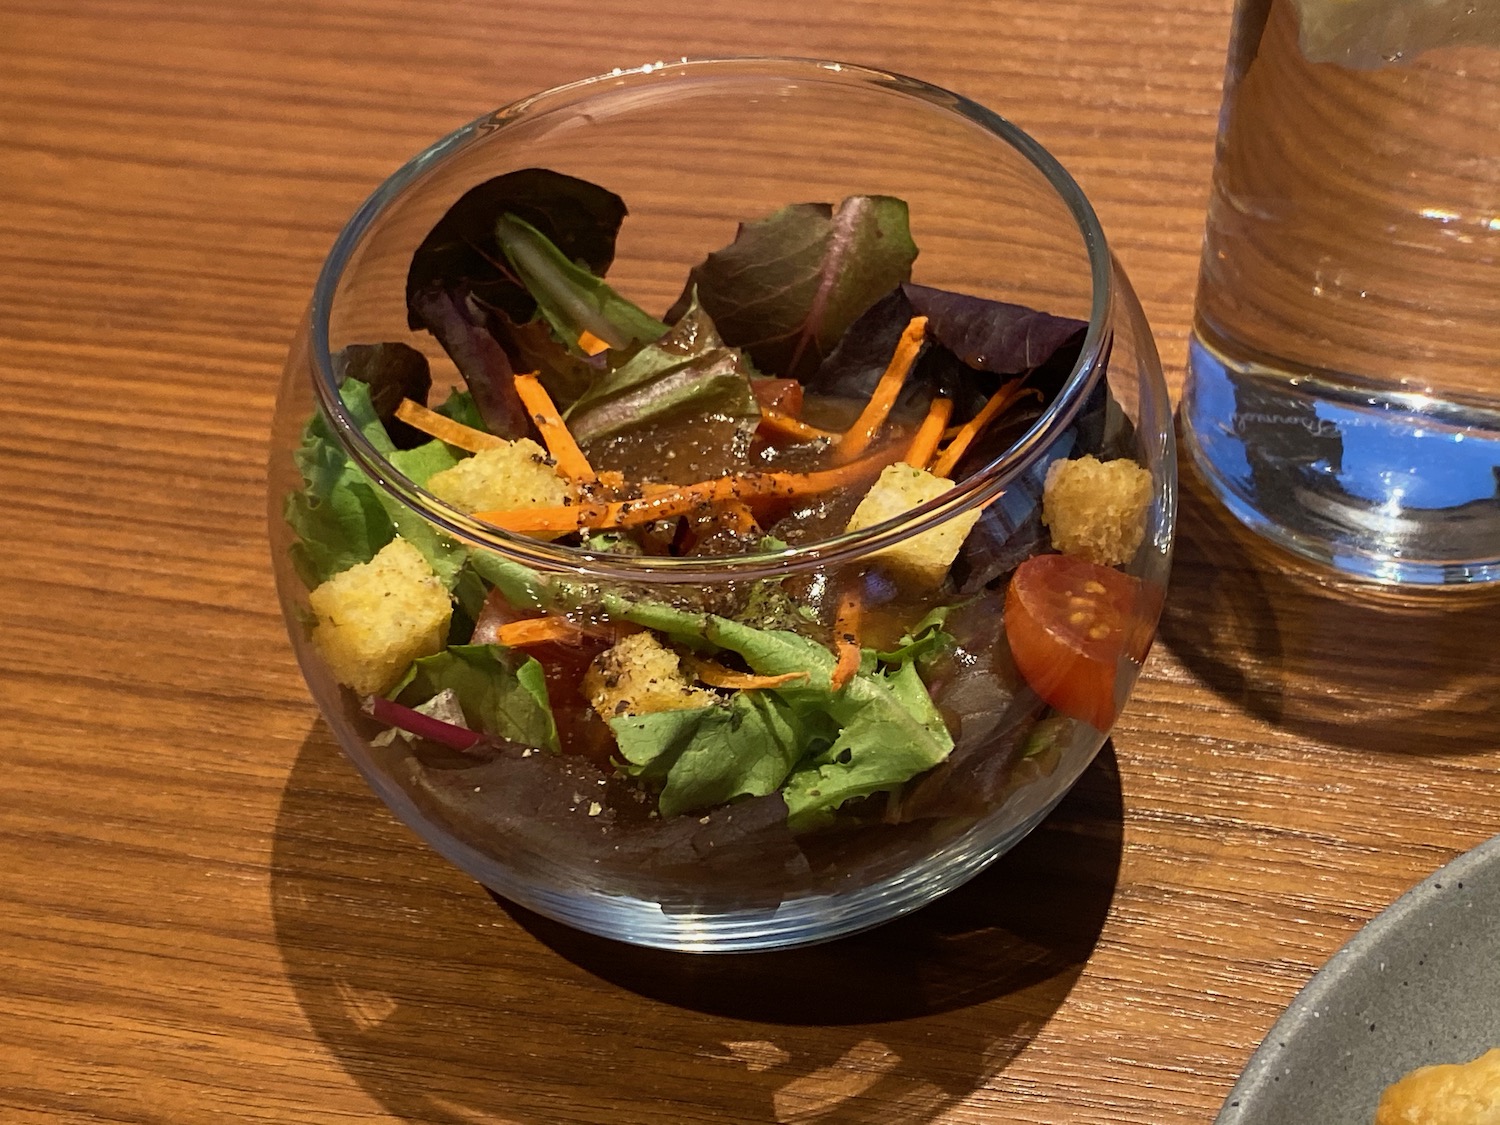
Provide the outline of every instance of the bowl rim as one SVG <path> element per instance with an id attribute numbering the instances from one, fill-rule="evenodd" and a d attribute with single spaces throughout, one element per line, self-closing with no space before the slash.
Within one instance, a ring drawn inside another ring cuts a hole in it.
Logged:
<path id="1" fill-rule="evenodd" d="M 988 504 L 1047 453 L 1055 437 L 1068 426 L 1107 369 L 1114 297 L 1113 260 L 1096 213 L 1076 181 L 1040 143 L 1001 115 L 957 93 L 902 74 L 858 64 L 792 56 L 730 56 L 656 62 L 600 74 L 527 95 L 461 126 L 411 157 L 372 192 L 340 230 L 320 270 L 308 311 L 309 353 L 316 401 L 333 434 L 360 470 L 401 505 L 460 542 L 536 569 L 642 582 L 753 580 L 850 563 Z M 365 233 L 392 202 L 435 167 L 467 147 L 542 114 L 575 107 L 603 94 L 657 83 L 746 77 L 856 86 L 919 102 L 967 120 L 1014 150 L 1044 178 L 1075 220 L 1089 260 L 1091 295 L 1088 325 L 1080 353 L 1059 394 L 1027 431 L 1005 453 L 940 496 L 869 528 L 783 549 L 713 557 L 629 557 L 560 546 L 493 527 L 430 494 L 400 473 L 364 435 L 342 402 L 329 342 L 329 322 L 338 286 Z"/>

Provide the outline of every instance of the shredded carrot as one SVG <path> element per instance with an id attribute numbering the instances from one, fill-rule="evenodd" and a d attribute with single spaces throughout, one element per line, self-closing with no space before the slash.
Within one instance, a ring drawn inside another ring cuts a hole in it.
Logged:
<path id="1" fill-rule="evenodd" d="M 460 423 L 409 399 L 403 399 L 395 411 L 395 417 L 422 432 L 456 447 L 472 452 L 502 447 L 507 444 L 503 439 Z"/>
<path id="2" fill-rule="evenodd" d="M 492 643 L 514 648 L 526 647 L 549 642 L 576 642 L 583 636 L 583 630 L 566 618 L 557 616 L 520 619 L 502 624 L 494 630 Z"/>
<path id="3" fill-rule="evenodd" d="M 760 429 L 774 435 L 793 438 L 805 441 L 824 440 L 835 442 L 840 438 L 840 434 L 812 426 L 791 415 L 776 409 L 763 406 L 760 409 Z"/>
<path id="4" fill-rule="evenodd" d="M 834 627 L 836 642 L 837 661 L 831 677 L 832 690 L 837 691 L 843 688 L 859 669 L 861 661 L 861 649 L 859 641 L 860 620 L 862 615 L 862 602 L 859 584 L 846 588 L 840 599 Z"/>
<path id="5" fill-rule="evenodd" d="M 778 688 L 790 683 L 809 679 L 809 673 L 803 671 L 774 675 L 761 675 L 735 671 L 714 662 L 698 658 L 690 658 L 687 663 L 696 680 L 714 687 L 745 690 Z"/>
<path id="6" fill-rule="evenodd" d="M 931 468 L 932 475 L 939 477 L 947 477 L 951 474 L 959 459 L 974 439 L 990 421 L 1016 397 L 1020 390 L 1023 380 L 1018 378 L 1005 383 L 994 393 L 977 414 L 960 428 L 957 434 L 938 456 Z"/>
<path id="7" fill-rule="evenodd" d="M 903 459 L 905 463 L 919 469 L 925 469 L 935 454 L 953 405 L 952 400 L 939 396 L 934 399 L 925 418 L 915 433 Z"/>
<path id="8" fill-rule="evenodd" d="M 536 425 L 561 474 L 573 483 L 587 483 L 596 479 L 595 473 L 566 426 L 546 390 L 534 374 L 515 376 L 514 383 L 517 393 Z"/>
<path id="9" fill-rule="evenodd" d="M 839 440 L 837 457 L 843 461 L 859 455 L 868 447 L 888 416 L 924 341 L 927 318 L 919 316 L 911 319 L 899 339 L 891 359 L 859 416 Z"/>
<path id="10" fill-rule="evenodd" d="M 715 516 L 715 522 L 721 527 L 741 535 L 749 534 L 758 530 L 759 526 L 755 516 L 749 505 L 741 501 L 733 501 L 722 508 Z"/>
<path id="11" fill-rule="evenodd" d="M 637 526 L 655 520 L 683 515 L 697 508 L 717 508 L 733 502 L 743 502 L 753 498 L 792 498 L 818 494 L 874 477 L 898 455 L 894 450 L 884 449 L 861 459 L 828 469 L 804 473 L 784 472 L 757 473 L 729 476 L 682 486 L 668 485 L 648 486 L 640 499 L 518 509 L 476 512 L 474 517 L 504 530 L 525 534 L 562 533 L 582 527 L 605 528 Z"/>
<path id="12" fill-rule="evenodd" d="M 580 350 L 590 357 L 597 355 L 609 348 L 608 342 L 600 338 L 585 328 L 578 337 L 577 344 Z"/>

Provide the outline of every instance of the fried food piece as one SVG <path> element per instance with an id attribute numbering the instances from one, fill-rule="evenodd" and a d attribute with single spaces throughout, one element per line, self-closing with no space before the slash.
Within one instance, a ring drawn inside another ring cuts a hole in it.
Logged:
<path id="1" fill-rule="evenodd" d="M 1111 566 L 1129 562 L 1145 536 L 1147 511 L 1153 498 L 1151 473 L 1126 458 L 1104 462 L 1087 455 L 1077 459 L 1058 461 L 1049 468 L 1044 485 L 1043 522 L 1049 527 L 1053 546 L 1063 553 L 1077 556 L 1100 565 Z"/>
<path id="2" fill-rule="evenodd" d="M 368 562 L 358 564 L 330 578 L 309 594 L 309 606 L 316 618 L 311 639 L 339 681 L 361 694 L 381 694 L 395 684 L 412 661 L 442 651 L 451 619 L 452 605 L 448 592 L 417 548 L 398 536 Z"/>
<path id="3" fill-rule="evenodd" d="M 1377 1108 L 1374 1125 L 1500 1125 L 1500 1048 L 1496 1048 L 1467 1063 L 1426 1066 L 1413 1071 L 1385 1090 Z"/>

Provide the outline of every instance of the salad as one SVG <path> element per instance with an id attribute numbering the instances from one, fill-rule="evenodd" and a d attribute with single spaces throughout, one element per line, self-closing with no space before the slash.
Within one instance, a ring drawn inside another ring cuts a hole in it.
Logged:
<path id="1" fill-rule="evenodd" d="M 1141 548 L 1153 490 L 1149 472 L 1132 460 L 1132 428 L 1101 378 L 1032 481 L 838 568 L 698 583 L 632 580 L 639 559 L 764 557 L 881 524 L 945 493 L 1004 453 L 1062 391 L 1084 344 L 1085 322 L 910 282 L 915 248 L 904 202 L 880 195 L 789 206 L 751 222 L 689 272 L 679 300 L 658 319 L 605 282 L 626 205 L 602 186 L 545 169 L 525 169 L 482 182 L 457 201 L 414 252 L 405 288 L 409 327 L 440 344 L 458 376 L 439 394 L 427 355 L 403 341 L 350 345 L 334 356 L 344 407 L 366 440 L 393 468 L 443 504 L 502 531 L 567 548 L 580 565 L 548 571 L 452 539 L 362 474 L 320 414 L 307 422 L 297 460 L 303 486 L 285 502 L 311 646 L 421 797 L 476 832 L 524 833 L 544 853 L 550 839 L 608 862 L 659 868 L 732 862 L 752 853 L 762 871 L 805 870 L 819 842 L 859 830 L 980 817 L 1069 743 L 1080 724 L 1107 731 L 1150 638 L 1152 593 L 1123 569 Z"/>

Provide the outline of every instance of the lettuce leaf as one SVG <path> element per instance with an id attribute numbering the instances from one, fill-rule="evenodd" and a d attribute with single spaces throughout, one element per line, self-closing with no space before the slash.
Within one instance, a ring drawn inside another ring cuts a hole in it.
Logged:
<path id="1" fill-rule="evenodd" d="M 548 367 L 521 353 L 511 337 L 517 326 L 526 326 L 537 313 L 537 301 L 508 267 L 494 227 L 498 218 L 510 213 L 537 230 L 564 258 L 602 277 L 613 260 L 616 236 L 627 210 L 620 197 L 593 183 L 546 169 L 528 167 L 480 183 L 460 197 L 431 230 L 413 255 L 405 284 L 409 328 L 429 330 L 455 361 L 492 433 L 512 439 L 528 433 L 529 419 L 514 389 L 514 372 Z M 552 351 L 542 339 L 538 346 Z"/>
<path id="2" fill-rule="evenodd" d="M 453 204 L 423 240 L 413 256 L 406 281 L 409 328 L 428 328 L 427 320 L 412 305 L 414 296 L 424 290 L 461 291 L 472 297 L 473 307 L 484 315 L 499 309 L 516 325 L 530 321 L 538 309 L 534 297 L 506 268 L 494 224 L 501 215 L 512 214 L 542 234 L 570 262 L 577 262 L 596 275 L 603 276 L 613 261 L 616 237 L 628 209 L 618 195 L 587 181 L 546 169 L 526 168 L 491 178 L 470 189 Z"/>
<path id="3" fill-rule="evenodd" d="M 898 665 L 920 661 L 934 653 L 952 647 L 955 642 L 953 636 L 942 628 L 948 616 L 957 607 L 950 605 L 941 605 L 930 611 L 903 636 L 893 650 L 875 653 L 877 660 L 888 665 Z"/>
<path id="4" fill-rule="evenodd" d="M 394 417 L 402 399 L 410 399 L 425 406 L 432 382 L 428 361 L 422 353 L 404 343 L 387 342 L 374 344 L 354 344 L 342 348 L 331 357 L 333 372 L 337 380 L 355 379 L 368 385 L 374 409 L 395 445 L 401 448 L 408 448 L 427 442 L 428 436 Z"/>
<path id="5" fill-rule="evenodd" d="M 371 485 L 357 477 L 338 483 L 322 492 L 310 486 L 303 491 L 288 495 L 283 510 L 284 518 L 297 538 L 289 552 L 297 573 L 308 588 L 315 588 L 334 575 L 355 565 L 368 561 L 394 538 L 394 526 Z"/>
<path id="6" fill-rule="evenodd" d="M 695 292 L 728 345 L 745 349 L 761 370 L 800 379 L 811 375 L 853 322 L 879 298 L 908 278 L 918 252 L 909 234 L 907 204 L 888 196 L 855 196 L 844 199 L 837 208 L 825 203 L 790 205 L 759 221 L 741 224 L 732 244 L 713 253 L 691 271 L 685 290 L 666 318 L 673 322 L 687 310 Z"/>
<path id="7" fill-rule="evenodd" d="M 809 392 L 840 397 L 867 399 L 888 363 L 900 335 L 913 316 L 928 316 L 927 342 L 898 398 L 897 410 L 920 414 L 938 393 L 954 401 L 953 422 L 965 421 L 979 410 L 992 392 L 1009 379 L 1022 377 L 1050 403 L 1072 370 L 1088 328 L 1085 322 L 1044 313 L 1026 307 L 905 283 L 892 290 L 864 312 L 807 382 Z M 1010 410 L 984 437 L 1004 431 L 1002 451 L 1034 421 L 1043 404 L 1029 404 Z M 997 455 L 988 439 L 984 462 Z"/>
<path id="8" fill-rule="evenodd" d="M 569 259 L 544 233 L 511 212 L 495 218 L 495 240 L 536 304 L 538 310 L 560 340 L 572 346 L 585 330 L 618 350 L 657 339 L 667 332 L 668 327 L 616 293 L 603 279 Z"/>
<path id="9" fill-rule="evenodd" d="M 451 389 L 447 399 L 435 408 L 436 412 L 462 424 L 481 431 L 485 430 L 485 422 L 475 402 L 473 394 L 467 390 Z"/>
<path id="10" fill-rule="evenodd" d="M 838 807 L 852 799 L 892 790 L 947 759 L 954 743 L 913 664 L 907 663 L 890 677 L 861 671 L 827 706 L 828 717 L 842 728 L 832 744 L 796 769 L 781 788 L 788 807 L 788 825 L 794 831 L 804 831 L 827 824 Z"/>
<path id="11" fill-rule="evenodd" d="M 407 706 L 416 706 L 449 689 L 457 696 L 469 727 L 518 744 L 558 752 L 559 740 L 541 664 L 533 657 L 496 645 L 455 645 L 433 656 L 417 659 L 401 682 L 389 694 L 390 698 Z"/>
<path id="12" fill-rule="evenodd" d="M 290 548 L 294 566 L 309 588 L 356 564 L 368 561 L 398 533 L 417 547 L 437 575 L 452 590 L 467 557 L 467 551 L 371 483 L 342 450 L 319 413 L 309 421 L 295 459 L 304 479 L 303 491 L 289 495 L 282 512 L 298 541 Z M 435 439 L 413 449 L 397 450 L 376 413 L 369 385 L 351 377 L 341 385 L 341 397 L 354 423 L 380 454 L 384 454 L 398 472 L 421 485 L 434 473 L 454 465 L 457 459 L 449 448 Z"/>
<path id="13" fill-rule="evenodd" d="M 784 695 L 802 691 L 828 693 L 835 661 L 833 652 L 813 640 L 793 631 L 781 629 L 761 629 L 713 614 L 684 610 L 658 603 L 633 601 L 614 594 L 604 594 L 601 606 L 609 617 L 628 621 L 662 633 L 679 643 L 698 650 L 725 650 L 737 653 L 756 674 L 772 676 L 795 672 L 808 672 L 808 681 L 778 690 Z"/>
<path id="14" fill-rule="evenodd" d="M 528 433 L 531 421 L 514 387 L 516 362 L 498 340 L 490 325 L 504 318 L 503 312 L 487 312 L 464 284 L 456 283 L 448 288 L 435 284 L 408 295 L 408 310 L 440 343 L 458 369 L 472 395 L 487 430 L 503 438 L 515 439 Z"/>
<path id="15" fill-rule="evenodd" d="M 647 423 L 686 417 L 714 416 L 735 420 L 747 436 L 755 430 L 761 413 L 749 379 L 754 369 L 739 350 L 726 347 L 710 319 L 694 301 L 676 325 L 660 339 L 643 347 L 618 368 L 596 381 L 571 407 L 566 416 L 570 432 L 583 444 Z"/>
<path id="16" fill-rule="evenodd" d="M 647 780 L 664 780 L 658 808 L 664 817 L 705 809 L 742 797 L 764 796 L 777 790 L 798 760 L 805 742 L 793 708 L 770 692 L 737 692 L 729 705 L 617 717 L 609 720 L 629 774 Z"/>

